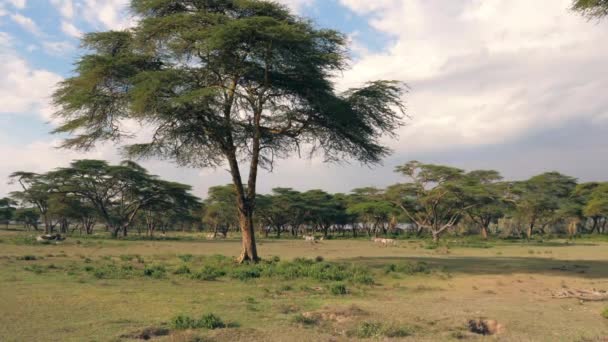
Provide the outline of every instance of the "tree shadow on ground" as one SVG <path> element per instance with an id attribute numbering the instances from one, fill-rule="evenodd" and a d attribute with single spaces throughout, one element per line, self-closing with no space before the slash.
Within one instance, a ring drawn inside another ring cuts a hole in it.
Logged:
<path id="1" fill-rule="evenodd" d="M 381 268 L 392 263 L 396 264 L 406 262 L 425 262 L 432 268 L 452 273 L 460 273 L 474 275 L 504 275 L 521 273 L 528 274 L 537 274 L 595 279 L 600 278 L 608 278 L 608 260 L 563 260 L 547 258 L 527 257 L 480 257 L 446 256 L 444 257 L 364 257 L 344 259 L 346 261 L 365 264 L 373 268 Z"/>

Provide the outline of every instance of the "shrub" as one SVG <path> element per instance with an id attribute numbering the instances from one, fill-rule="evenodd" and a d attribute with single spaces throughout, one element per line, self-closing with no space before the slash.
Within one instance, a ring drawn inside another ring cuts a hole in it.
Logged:
<path id="1" fill-rule="evenodd" d="M 409 275 L 420 274 L 418 273 L 427 274 L 431 273 L 431 268 L 427 263 L 423 262 L 418 262 L 414 263 L 410 262 L 398 264 L 389 264 L 384 267 L 384 272 L 388 274 L 392 272 L 401 273 Z"/>
<path id="2" fill-rule="evenodd" d="M 601 314 L 601 316 L 607 319 L 608 319 L 608 308 L 606 308 Z"/>
<path id="3" fill-rule="evenodd" d="M 178 258 L 184 262 L 188 262 L 192 260 L 193 259 L 193 255 L 191 254 L 184 254 L 182 255 L 178 255 Z"/>
<path id="4" fill-rule="evenodd" d="M 334 284 L 329 287 L 330 293 L 334 295 L 346 295 L 347 293 L 347 289 L 345 285 L 340 283 L 336 283 L 338 284 Z"/>
<path id="5" fill-rule="evenodd" d="M 414 332 L 412 328 L 408 327 L 402 327 L 391 325 L 387 325 L 383 323 L 377 322 L 363 322 L 353 330 L 349 331 L 348 334 L 350 336 L 354 336 L 358 338 L 379 338 L 383 337 L 394 338 L 412 336 Z"/>
<path id="6" fill-rule="evenodd" d="M 118 265 L 113 262 L 111 263 L 101 264 L 96 267 L 91 265 L 86 265 L 83 269 L 87 272 L 92 274 L 95 278 L 102 279 L 122 279 L 129 278 L 134 275 L 136 275 L 134 267 L 131 265 Z"/>
<path id="7" fill-rule="evenodd" d="M 235 269 L 230 272 L 230 277 L 236 279 L 240 279 L 238 280 L 244 281 L 256 278 L 258 278 L 262 275 L 260 269 L 256 266 L 252 266 L 246 265 Z"/>
<path id="8" fill-rule="evenodd" d="M 223 328 L 227 325 L 217 316 L 211 313 L 202 316 L 197 320 L 189 316 L 184 314 L 180 314 L 172 318 L 171 322 L 171 326 L 175 329 L 181 330 L 190 329 L 198 329 L 202 328 L 207 329 L 214 329 Z"/>
<path id="9" fill-rule="evenodd" d="M 38 259 L 36 256 L 32 255 L 26 255 L 16 258 L 19 260 L 30 261 L 34 261 Z"/>
<path id="10" fill-rule="evenodd" d="M 373 322 L 363 322 L 350 334 L 354 336 L 360 338 L 370 338 L 379 337 L 382 335 L 382 331 L 383 327 L 381 323 Z"/>
<path id="11" fill-rule="evenodd" d="M 210 266 L 204 266 L 201 270 L 192 274 L 191 277 L 192 279 L 208 281 L 212 281 L 215 280 L 220 277 L 224 276 L 226 273 L 225 271 L 216 267 Z"/>
<path id="12" fill-rule="evenodd" d="M 182 330 L 189 329 L 193 329 L 197 328 L 197 321 L 189 316 L 187 315 L 181 314 L 172 318 L 171 322 L 171 326 L 175 329 Z"/>
<path id="13" fill-rule="evenodd" d="M 173 273 L 178 275 L 189 274 L 191 273 L 191 271 L 189 267 L 185 265 L 182 265 L 176 269 Z"/>
<path id="14" fill-rule="evenodd" d="M 166 273 L 166 270 L 164 266 L 160 265 L 153 265 L 151 266 L 147 266 L 145 267 L 143 272 L 144 276 L 158 279 L 164 277 Z"/>
<path id="15" fill-rule="evenodd" d="M 203 315 L 197 323 L 199 328 L 213 329 L 224 328 L 226 325 L 219 317 L 211 313 L 209 314 Z"/>

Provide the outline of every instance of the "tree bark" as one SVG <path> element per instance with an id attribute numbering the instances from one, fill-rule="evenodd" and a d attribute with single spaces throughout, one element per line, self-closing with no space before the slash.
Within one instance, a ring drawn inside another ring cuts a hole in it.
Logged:
<path id="1" fill-rule="evenodd" d="M 241 254 L 237 260 L 240 263 L 246 262 L 248 261 L 255 262 L 259 261 L 255 239 L 253 220 L 253 210 L 246 208 L 243 211 L 239 210 L 239 224 L 241 229 L 242 237 L 242 250 Z"/>
<path id="2" fill-rule="evenodd" d="M 488 238 L 488 228 L 486 226 L 482 226 L 481 229 L 481 236 L 483 240 L 487 240 Z"/>

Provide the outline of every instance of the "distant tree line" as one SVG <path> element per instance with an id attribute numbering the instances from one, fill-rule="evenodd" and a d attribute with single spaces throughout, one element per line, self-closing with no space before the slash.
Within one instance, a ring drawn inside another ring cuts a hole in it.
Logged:
<path id="1" fill-rule="evenodd" d="M 280 237 L 286 235 L 293 237 L 315 234 L 329 238 L 336 235 L 347 237 L 404 235 L 427 236 L 437 241 L 446 234 L 478 234 L 484 239 L 493 236 L 531 239 L 537 235 L 559 234 L 572 237 L 578 234 L 608 233 L 608 182 L 577 183 L 577 179 L 555 172 L 547 172 L 523 181 L 505 181 L 497 171 L 489 170 L 466 171 L 453 167 L 412 161 L 395 169 L 404 176 L 404 182 L 381 189 L 372 187 L 354 189 L 349 193 L 332 194 L 322 190 L 299 191 L 289 188 L 274 188 L 270 194 L 257 194 L 254 226 L 263 235 Z M 0 199 L 0 222 L 18 221 L 26 228 L 50 232 L 92 234 L 95 227 L 102 227 L 115 237 L 127 235 L 131 228 L 152 237 L 157 230 L 204 230 L 216 237 L 226 237 L 230 231 L 240 232 L 236 191 L 233 185 L 211 187 L 204 202 L 192 195 L 190 186 L 162 180 L 150 174 L 140 166 L 128 161 L 115 166 L 98 160 L 79 160 L 66 167 L 43 174 L 16 172 L 11 175 L 11 181 L 19 185 L 22 190 L 11 193 L 10 198 Z"/>
<path id="2" fill-rule="evenodd" d="M 200 221 L 200 199 L 190 193 L 191 187 L 183 184 L 161 180 L 157 176 L 151 175 L 142 167 L 131 161 L 126 161 L 118 165 L 111 165 L 104 161 L 96 160 L 79 160 L 73 162 L 70 166 L 42 174 L 27 172 L 14 172 L 10 177 L 12 183 L 17 183 L 22 190 L 11 193 L 11 197 L 0 201 L 0 212 L 5 221 L 12 219 L 21 223 L 28 229 L 38 230 L 39 221 L 45 233 L 69 233 L 77 230 L 81 233 L 92 234 L 95 227 L 100 224 L 116 238 L 119 234 L 126 237 L 130 228 L 135 227 L 140 233 L 143 227 L 148 235 L 152 236 L 156 230 L 165 230 L 169 228 Z"/>

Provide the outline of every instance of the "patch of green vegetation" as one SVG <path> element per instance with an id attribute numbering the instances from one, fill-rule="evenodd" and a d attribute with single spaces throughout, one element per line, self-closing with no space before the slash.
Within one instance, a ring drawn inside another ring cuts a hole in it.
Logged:
<path id="1" fill-rule="evenodd" d="M 101 264 L 96 266 L 88 265 L 84 267 L 84 271 L 88 272 L 98 279 L 127 279 L 132 277 L 136 275 L 133 266 L 129 265 L 119 265 L 115 263 L 107 263 L 105 264 Z"/>
<path id="2" fill-rule="evenodd" d="M 153 278 L 158 279 L 164 278 L 166 274 L 166 270 L 165 266 L 161 265 L 149 265 L 151 266 L 146 266 L 143 271 L 144 276 Z"/>
<path id="3" fill-rule="evenodd" d="M 260 268 L 255 266 L 247 266 L 243 267 L 240 267 L 232 269 L 229 274 L 231 278 L 240 280 L 242 281 L 246 281 L 251 279 L 260 278 L 262 273 Z"/>
<path id="4" fill-rule="evenodd" d="M 217 267 L 207 265 L 198 271 L 191 274 L 192 279 L 208 281 L 213 281 L 220 277 L 224 276 L 227 274 L 224 270 Z"/>
<path id="5" fill-rule="evenodd" d="M 432 270 L 430 266 L 425 262 L 403 262 L 405 263 L 393 264 L 389 264 L 384 267 L 384 271 L 386 274 L 393 273 L 400 273 L 408 275 L 423 274 L 430 274 Z"/>
<path id="6" fill-rule="evenodd" d="M 201 316 L 199 319 L 195 319 L 190 316 L 184 314 L 180 314 L 172 318 L 171 323 L 172 328 L 179 330 L 194 329 L 208 329 L 212 330 L 226 327 L 226 324 L 217 316 L 212 313 Z"/>
<path id="7" fill-rule="evenodd" d="M 344 284 L 340 283 L 336 283 L 329 286 L 329 290 L 332 295 L 346 295 L 348 292 L 347 288 Z"/>
<path id="8" fill-rule="evenodd" d="M 45 267 L 38 265 L 32 265 L 24 267 L 24 270 L 32 272 L 36 274 L 41 274 L 45 272 L 46 272 L 47 269 Z"/>
<path id="9" fill-rule="evenodd" d="M 605 308 L 601 314 L 601 316 L 607 319 L 608 319 L 608 308 Z"/>
<path id="10" fill-rule="evenodd" d="M 173 274 L 180 275 L 187 275 L 191 274 L 191 272 L 190 268 L 186 265 L 182 265 L 173 271 Z"/>
<path id="11" fill-rule="evenodd" d="M 181 254 L 183 255 L 178 255 L 177 257 L 184 262 L 189 262 L 193 259 L 193 255 L 191 254 Z"/>
<path id="12" fill-rule="evenodd" d="M 319 324 L 319 318 L 315 316 L 311 316 L 300 314 L 298 314 L 292 318 L 292 322 L 299 325 L 306 326 L 314 326 Z"/>
<path id="13" fill-rule="evenodd" d="M 128 254 L 126 255 L 120 255 L 119 257 L 122 261 L 127 262 L 135 261 L 139 263 L 145 263 L 145 260 L 140 255 L 136 254 Z"/>
<path id="14" fill-rule="evenodd" d="M 378 322 L 370 322 L 366 321 L 361 323 L 354 329 L 347 332 L 348 337 L 367 338 L 379 338 L 386 337 L 391 338 L 412 336 L 414 333 L 414 329 L 409 327 L 402 326 L 388 325 L 384 323 Z"/>

